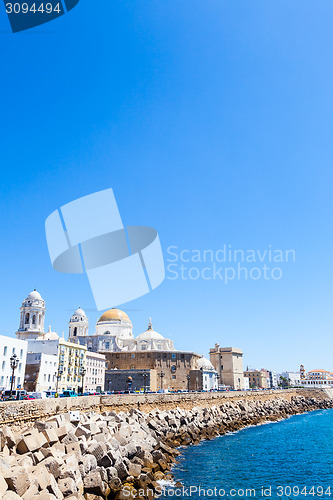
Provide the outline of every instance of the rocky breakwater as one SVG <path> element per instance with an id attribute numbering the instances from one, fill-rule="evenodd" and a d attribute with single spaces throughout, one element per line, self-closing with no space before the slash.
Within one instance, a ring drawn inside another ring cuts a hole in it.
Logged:
<path id="1" fill-rule="evenodd" d="M 203 439 L 209 439 L 233 430 L 265 421 L 281 419 L 293 414 L 324 408 L 332 408 L 333 402 L 329 399 L 318 399 L 311 397 L 294 396 L 290 402 L 280 397 L 264 401 L 247 399 L 227 402 L 206 408 L 198 407 L 186 410 L 180 408 L 166 411 L 157 409 L 146 414 L 135 408 L 127 412 L 82 413 L 74 412 L 53 416 L 45 421 L 35 422 L 34 427 L 14 433 L 9 427 L 0 428 L 0 498 L 6 500 L 39 498 L 43 500 L 59 499 L 100 500 L 111 499 L 120 500 L 135 498 L 152 498 L 160 489 L 158 481 L 166 477 L 180 452 L 177 448 L 182 445 L 196 444 Z"/>

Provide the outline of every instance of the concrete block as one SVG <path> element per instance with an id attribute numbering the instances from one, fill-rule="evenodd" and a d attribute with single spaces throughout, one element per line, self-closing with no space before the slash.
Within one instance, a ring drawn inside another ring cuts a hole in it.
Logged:
<path id="1" fill-rule="evenodd" d="M 58 442 L 58 437 L 57 433 L 54 428 L 44 429 L 43 433 L 49 445 L 51 446 Z"/>
<path id="2" fill-rule="evenodd" d="M 62 466 L 64 462 L 57 459 L 53 457 L 47 457 L 42 463 L 51 474 L 52 477 L 53 475 L 56 480 L 59 476 L 61 472 L 61 466 Z"/>
<path id="3" fill-rule="evenodd" d="M 13 491 L 21 497 L 24 495 L 30 486 L 31 482 L 30 481 L 29 474 L 25 471 L 23 467 L 14 467 L 9 476 L 8 474 L 3 478 L 7 481 L 8 489 Z"/>
<path id="4" fill-rule="evenodd" d="M 58 484 L 58 486 L 60 490 L 65 497 L 68 497 L 69 495 L 73 495 L 77 490 L 75 482 L 72 478 L 67 477 L 63 479 L 59 479 Z"/>

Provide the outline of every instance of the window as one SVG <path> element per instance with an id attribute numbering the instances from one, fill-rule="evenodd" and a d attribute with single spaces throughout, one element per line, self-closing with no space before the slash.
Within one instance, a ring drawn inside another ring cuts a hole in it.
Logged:
<path id="1" fill-rule="evenodd" d="M 176 375 L 172 375 L 172 379 L 176 379 Z"/>
<path id="2" fill-rule="evenodd" d="M 77 327 L 75 327 L 74 330 L 74 334 L 72 335 L 77 336 Z"/>
<path id="3" fill-rule="evenodd" d="M 4 346 L 4 348 L 3 355 L 6 356 L 7 354 L 7 346 Z"/>
<path id="4" fill-rule="evenodd" d="M 110 342 L 108 341 L 106 342 L 105 343 L 105 348 L 106 350 L 110 350 Z"/>
<path id="5" fill-rule="evenodd" d="M 20 352 L 20 359 L 22 359 L 23 355 L 23 349 L 21 349 Z"/>
<path id="6" fill-rule="evenodd" d="M 12 349 L 12 354 L 15 354 L 15 350 L 16 350 L 14 346 Z"/>
<path id="7" fill-rule="evenodd" d="M 22 363 L 19 363 L 18 371 L 21 372 L 22 367 Z"/>
<path id="8" fill-rule="evenodd" d="M 176 359 L 176 354 L 174 353 L 172 353 L 172 359 Z"/>
<path id="9" fill-rule="evenodd" d="M 35 326 L 36 322 L 36 317 L 37 316 L 33 315 L 32 324 L 34 324 Z"/>
<path id="10" fill-rule="evenodd" d="M 2 370 L 6 369 L 5 368 L 5 361 L 3 361 L 2 364 Z"/>
<path id="11" fill-rule="evenodd" d="M 110 331 L 106 331 L 105 330 L 104 335 L 110 335 Z"/>
<path id="12" fill-rule="evenodd" d="M 134 359 L 135 359 L 135 354 L 131 354 L 131 358 Z"/>
<path id="13" fill-rule="evenodd" d="M 29 317 L 30 319 L 29 314 L 28 312 L 25 317 L 25 323 L 28 324 L 29 322 Z"/>

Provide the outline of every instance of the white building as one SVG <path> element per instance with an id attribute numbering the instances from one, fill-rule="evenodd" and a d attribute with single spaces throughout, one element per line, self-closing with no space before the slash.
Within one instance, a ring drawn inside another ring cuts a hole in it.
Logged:
<path id="1" fill-rule="evenodd" d="M 41 353 L 27 353 L 27 359 L 25 375 L 25 389 L 32 392 L 54 391 L 56 390 L 56 386 L 58 367 L 58 356 L 56 355 Z"/>
<path id="2" fill-rule="evenodd" d="M 93 352 L 87 351 L 86 356 L 86 372 L 84 380 L 84 391 L 99 392 L 104 391 L 105 379 L 105 370 L 106 364 L 105 355 Z"/>
<path id="3" fill-rule="evenodd" d="M 215 390 L 218 389 L 218 373 L 215 369 L 213 365 L 207 358 L 201 357 L 196 363 L 196 369 L 202 371 L 202 390 L 205 391 Z"/>
<path id="4" fill-rule="evenodd" d="M 289 383 L 290 386 L 300 386 L 300 373 L 294 372 L 283 372 L 282 375 Z"/>
<path id="5" fill-rule="evenodd" d="M 244 376 L 244 390 L 248 390 L 250 389 L 249 378 Z"/>
<path id="6" fill-rule="evenodd" d="M 19 340 L 15 338 L 0 335 L 0 390 L 10 389 L 11 384 L 12 370 L 10 363 L 10 357 L 14 354 L 16 354 L 18 361 L 18 365 L 14 373 L 14 380 L 13 389 L 18 389 L 23 388 L 25 368 L 26 364 L 27 344 L 24 340 Z"/>
<path id="7" fill-rule="evenodd" d="M 333 387 L 333 373 L 326 370 L 319 369 L 309 371 L 306 375 L 305 378 L 300 380 L 300 385 L 304 387 L 315 388 L 328 388 Z"/>
<path id="8" fill-rule="evenodd" d="M 278 388 L 278 380 L 277 375 L 275 371 L 269 371 L 269 375 L 270 385 L 271 388 Z"/>

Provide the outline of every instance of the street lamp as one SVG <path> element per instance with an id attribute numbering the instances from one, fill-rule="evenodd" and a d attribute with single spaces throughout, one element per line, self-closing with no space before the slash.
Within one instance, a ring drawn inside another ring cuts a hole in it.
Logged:
<path id="1" fill-rule="evenodd" d="M 12 399 L 13 386 L 14 382 L 14 373 L 16 368 L 18 367 L 19 361 L 16 354 L 13 354 L 10 358 L 10 364 L 12 371 L 11 384 L 10 395 Z"/>
<path id="2" fill-rule="evenodd" d="M 142 375 L 144 380 L 144 393 L 146 393 L 147 385 L 147 379 L 149 375 L 149 373 L 145 370 L 144 370 Z"/>
<path id="3" fill-rule="evenodd" d="M 191 378 L 189 374 L 187 376 L 187 391 L 190 392 L 190 378 Z"/>
<path id="4" fill-rule="evenodd" d="M 163 390 L 163 378 L 165 375 L 165 374 L 162 370 L 159 374 L 161 381 L 161 390 Z"/>
<path id="5" fill-rule="evenodd" d="M 86 373 L 86 369 L 83 367 L 81 367 L 80 370 L 80 374 L 82 378 L 82 384 L 81 395 L 83 395 L 84 389 L 84 378 Z"/>

